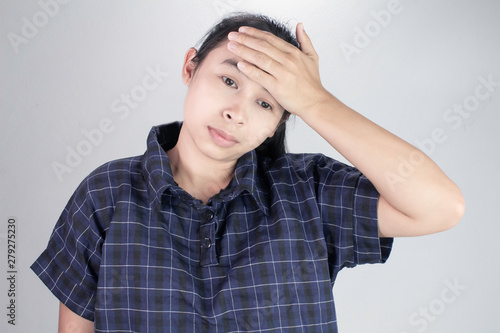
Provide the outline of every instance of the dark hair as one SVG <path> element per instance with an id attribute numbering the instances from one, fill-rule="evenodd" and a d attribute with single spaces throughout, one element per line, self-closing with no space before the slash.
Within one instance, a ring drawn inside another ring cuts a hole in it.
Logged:
<path id="1" fill-rule="evenodd" d="M 273 34 L 300 49 L 299 43 L 286 25 L 264 15 L 259 14 L 241 13 L 234 13 L 230 16 L 225 18 L 211 28 L 205 36 L 197 53 L 192 60 L 196 66 L 195 71 L 209 53 L 227 39 L 227 35 L 232 31 L 238 31 L 239 27 L 244 26 L 248 26 L 272 33 Z M 285 135 L 286 133 L 286 121 L 291 115 L 286 109 L 273 137 L 266 139 L 260 146 L 255 149 L 258 154 L 274 159 L 281 157 L 286 153 Z"/>

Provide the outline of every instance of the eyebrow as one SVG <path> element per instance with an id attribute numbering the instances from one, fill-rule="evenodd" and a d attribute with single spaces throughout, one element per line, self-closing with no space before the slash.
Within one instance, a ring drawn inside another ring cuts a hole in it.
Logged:
<path id="1" fill-rule="evenodd" d="M 225 59 L 221 64 L 231 67 L 235 67 L 239 72 L 241 72 L 239 68 L 237 66 L 238 61 L 232 58 L 228 58 L 230 59 Z"/>
<path id="2" fill-rule="evenodd" d="M 237 60 L 233 58 L 228 58 L 230 59 L 226 59 L 220 64 L 231 67 L 235 67 L 242 75 L 246 75 L 238 68 L 237 64 L 238 62 Z M 262 87 L 262 89 L 272 97 L 275 101 L 275 103 L 279 105 L 277 102 L 274 97 L 266 88 Z"/>

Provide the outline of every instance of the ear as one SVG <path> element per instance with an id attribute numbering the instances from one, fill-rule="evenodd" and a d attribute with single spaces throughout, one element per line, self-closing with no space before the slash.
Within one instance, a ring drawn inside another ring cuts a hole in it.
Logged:
<path id="1" fill-rule="evenodd" d="M 189 86 L 194 74 L 195 65 L 192 60 L 196 55 L 198 51 L 194 48 L 190 48 L 186 53 L 185 55 L 183 67 L 182 72 L 182 77 L 183 83 Z"/>

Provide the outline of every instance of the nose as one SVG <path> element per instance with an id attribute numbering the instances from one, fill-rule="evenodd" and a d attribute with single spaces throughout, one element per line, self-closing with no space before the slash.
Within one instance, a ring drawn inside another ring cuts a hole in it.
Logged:
<path id="1" fill-rule="evenodd" d="M 228 122 L 235 123 L 239 125 L 242 125 L 246 123 L 246 117 L 244 108 L 241 102 L 233 100 L 231 106 L 228 107 L 223 110 L 223 115 L 224 119 Z"/>

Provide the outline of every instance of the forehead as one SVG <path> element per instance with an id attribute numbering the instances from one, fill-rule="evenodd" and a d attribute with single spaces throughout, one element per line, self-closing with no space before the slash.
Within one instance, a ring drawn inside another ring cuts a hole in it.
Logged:
<path id="1" fill-rule="evenodd" d="M 237 56 L 233 53 L 227 49 L 228 40 L 224 39 L 214 48 L 207 54 L 204 61 L 218 62 L 220 64 L 229 65 L 233 63 L 235 64 L 239 61 L 243 60 L 242 58 Z"/>

